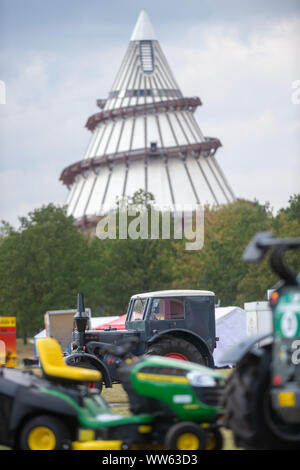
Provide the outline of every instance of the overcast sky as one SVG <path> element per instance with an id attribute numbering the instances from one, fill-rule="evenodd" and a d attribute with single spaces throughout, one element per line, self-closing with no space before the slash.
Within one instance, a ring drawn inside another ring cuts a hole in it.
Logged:
<path id="1" fill-rule="evenodd" d="M 0 104 L 0 217 L 17 226 L 17 217 L 26 215 L 30 210 L 50 202 L 63 205 L 68 191 L 59 181 L 59 175 L 64 167 L 82 158 L 91 134 L 84 126 L 88 117 L 97 111 L 96 98 L 106 98 L 125 52 L 140 10 L 145 9 L 149 15 L 161 45 L 184 95 L 201 97 L 203 104 L 195 114 L 205 135 L 219 137 L 223 146 L 217 153 L 217 158 L 237 196 L 271 203 L 275 210 L 287 204 L 290 195 L 300 191 L 300 104 L 292 104 L 292 84 L 300 79 L 300 0 L 153 0 L 149 3 L 135 0 L 0 0 L 0 79 L 6 83 L 6 105 Z"/>

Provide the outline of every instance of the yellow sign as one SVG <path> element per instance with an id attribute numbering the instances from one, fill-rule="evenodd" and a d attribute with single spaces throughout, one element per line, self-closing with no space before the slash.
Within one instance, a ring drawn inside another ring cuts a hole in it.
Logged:
<path id="1" fill-rule="evenodd" d="M 1 355 L 2 359 L 0 359 L 1 363 L 6 365 L 8 367 L 17 367 L 16 340 L 16 317 L 12 316 L 0 316 L 0 341 L 2 346 L 2 350 Z"/>
<path id="2" fill-rule="evenodd" d="M 293 392 L 281 392 L 278 394 L 278 398 L 279 406 L 284 407 L 291 407 L 295 406 L 295 393 Z"/>
<path id="3" fill-rule="evenodd" d="M 16 327 L 16 317 L 10 316 L 0 316 L 0 327 Z"/>

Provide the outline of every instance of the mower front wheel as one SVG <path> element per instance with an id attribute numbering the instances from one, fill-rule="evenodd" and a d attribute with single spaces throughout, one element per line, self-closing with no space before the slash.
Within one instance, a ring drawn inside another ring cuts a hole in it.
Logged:
<path id="1" fill-rule="evenodd" d="M 22 450 L 69 450 L 71 447 L 71 435 L 69 430 L 65 424 L 58 418 L 48 415 L 40 415 L 42 416 L 37 416 L 27 421 L 21 430 L 19 438 L 19 444 L 18 448 Z"/>
<path id="2" fill-rule="evenodd" d="M 206 436 L 205 431 L 202 430 L 200 426 L 192 422 L 182 422 L 174 425 L 169 429 L 166 435 L 165 440 L 165 448 L 168 450 L 205 450 L 206 446 Z"/>

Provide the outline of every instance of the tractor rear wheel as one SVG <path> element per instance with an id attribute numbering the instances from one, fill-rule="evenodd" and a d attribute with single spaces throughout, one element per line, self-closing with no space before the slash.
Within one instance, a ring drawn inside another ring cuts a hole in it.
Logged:
<path id="1" fill-rule="evenodd" d="M 169 336 L 156 341 L 155 343 L 151 344 L 147 351 L 147 355 L 155 355 L 168 357 L 170 358 L 193 362 L 201 364 L 205 364 L 205 360 L 199 350 L 194 345 L 183 339 L 176 337 Z"/>
<path id="2" fill-rule="evenodd" d="M 225 423 L 232 430 L 237 446 L 249 449 L 260 449 L 264 450 L 283 449 L 293 449 L 299 448 L 300 443 L 300 424 L 298 430 L 292 429 L 285 423 L 281 422 L 279 418 L 271 407 L 270 390 L 271 350 L 268 348 L 263 348 L 261 357 L 250 353 L 245 356 L 240 364 L 237 365 L 236 370 L 232 373 L 227 382 L 224 395 Z M 281 431 L 286 433 L 286 439 L 279 436 Z M 299 440 L 295 441 L 296 430 L 299 436 Z M 290 432 L 291 439 L 287 438 Z"/>

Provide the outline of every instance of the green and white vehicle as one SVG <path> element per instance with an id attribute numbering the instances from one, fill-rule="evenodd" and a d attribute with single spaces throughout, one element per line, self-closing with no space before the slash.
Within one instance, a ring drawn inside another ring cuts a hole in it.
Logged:
<path id="1" fill-rule="evenodd" d="M 276 239 L 272 233 L 261 233 L 256 235 L 249 245 L 244 254 L 244 261 L 259 261 L 269 249 L 273 248 L 270 258 L 271 267 L 279 275 L 282 280 L 271 294 L 270 305 L 273 316 L 273 334 L 248 339 L 227 354 L 224 359 L 237 364 L 236 369 L 229 379 L 226 387 L 225 398 L 225 419 L 228 425 L 233 431 L 237 444 L 243 447 L 259 449 L 300 449 L 300 276 L 293 273 L 285 264 L 283 260 L 283 254 L 288 250 L 295 250 L 300 249 L 300 239 Z"/>

